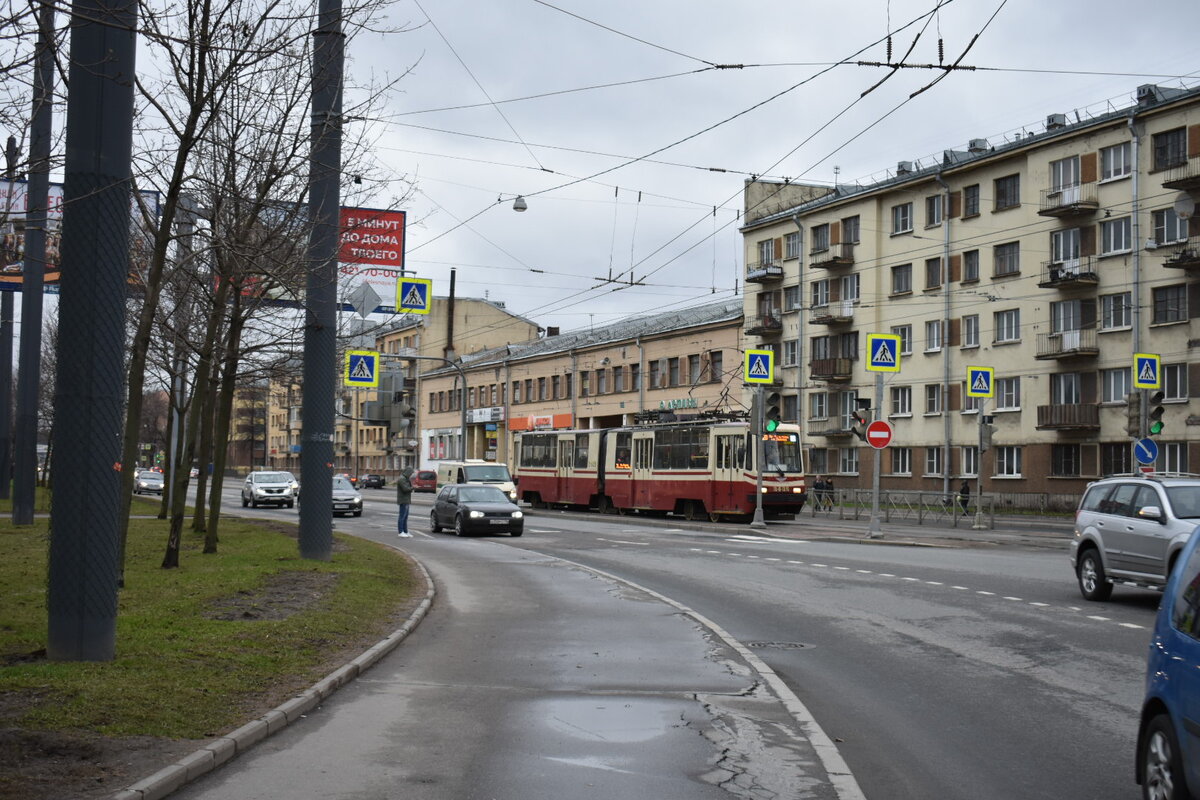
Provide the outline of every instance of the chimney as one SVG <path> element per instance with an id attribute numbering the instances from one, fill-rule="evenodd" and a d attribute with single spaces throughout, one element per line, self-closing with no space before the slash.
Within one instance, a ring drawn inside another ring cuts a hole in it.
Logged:
<path id="1" fill-rule="evenodd" d="M 913 163 L 910 161 L 898 161 L 896 172 L 897 176 L 902 176 L 911 174 L 913 171 Z"/>
<path id="2" fill-rule="evenodd" d="M 1052 114 L 1047 116 L 1046 125 L 1046 130 L 1051 131 L 1065 128 L 1067 123 L 1067 119 L 1065 114 Z"/>
<path id="3" fill-rule="evenodd" d="M 989 148 L 989 144 L 987 139 L 970 139 L 968 147 L 968 151 L 973 154 L 980 154 L 986 152 Z"/>
<path id="4" fill-rule="evenodd" d="M 546 330 L 546 337 L 558 336 L 560 333 L 560 328 L 557 326 L 548 326 Z"/>

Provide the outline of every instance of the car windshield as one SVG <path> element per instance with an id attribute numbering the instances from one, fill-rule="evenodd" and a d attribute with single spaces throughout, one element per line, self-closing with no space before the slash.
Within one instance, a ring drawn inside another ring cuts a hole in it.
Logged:
<path id="1" fill-rule="evenodd" d="M 511 480 L 507 467 L 503 465 L 485 465 L 483 466 L 468 466 L 464 468 L 467 479 L 473 481 L 506 482 Z"/>
<path id="2" fill-rule="evenodd" d="M 164 477 L 159 473 L 151 472 L 147 472 L 140 475 L 138 479 L 145 481 L 153 481 L 162 482 Z"/>
<path id="3" fill-rule="evenodd" d="M 460 501 L 473 502 L 488 502 L 503 503 L 508 502 L 508 497 L 500 490 L 494 487 L 472 486 L 468 486 L 460 489 L 459 494 Z"/>
<path id="4" fill-rule="evenodd" d="M 290 475 L 286 473 L 276 472 L 261 472 L 252 474 L 253 480 L 259 483 L 290 483 L 292 479 Z"/>
<path id="5" fill-rule="evenodd" d="M 1166 488 L 1166 493 L 1171 503 L 1173 512 L 1178 519 L 1200 519 L 1200 486 L 1176 486 Z"/>
<path id="6" fill-rule="evenodd" d="M 333 489 L 348 490 L 353 490 L 353 486 L 348 478 L 341 476 L 335 476 L 333 479 Z"/>

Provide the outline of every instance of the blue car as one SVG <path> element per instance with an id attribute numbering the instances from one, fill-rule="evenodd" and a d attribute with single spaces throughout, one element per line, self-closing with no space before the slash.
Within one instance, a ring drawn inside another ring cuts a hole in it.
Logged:
<path id="1" fill-rule="evenodd" d="M 1200 535 L 1194 532 L 1178 560 L 1164 591 L 1150 646 L 1147 668 L 1146 691 L 1138 737 L 1136 775 L 1145 800 L 1193 800 L 1200 789 Z"/>

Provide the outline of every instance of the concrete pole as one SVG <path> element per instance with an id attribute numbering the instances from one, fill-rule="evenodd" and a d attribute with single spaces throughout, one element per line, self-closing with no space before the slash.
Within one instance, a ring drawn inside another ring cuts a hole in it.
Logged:
<path id="1" fill-rule="evenodd" d="M 868 531 L 868 538 L 873 539 L 883 538 L 880 521 L 880 497 L 881 449 L 873 447 L 872 508 Z M 883 372 L 876 372 L 874 405 L 875 411 L 873 417 L 877 419 L 881 418 L 883 399 Z"/>

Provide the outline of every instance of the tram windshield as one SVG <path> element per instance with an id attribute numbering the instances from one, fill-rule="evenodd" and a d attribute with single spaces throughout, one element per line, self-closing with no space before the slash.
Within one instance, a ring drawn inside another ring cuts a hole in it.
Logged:
<path id="1" fill-rule="evenodd" d="M 803 473 L 802 450 L 798 433 L 777 431 L 770 433 L 763 433 L 764 470 L 768 472 L 785 473 Z"/>

